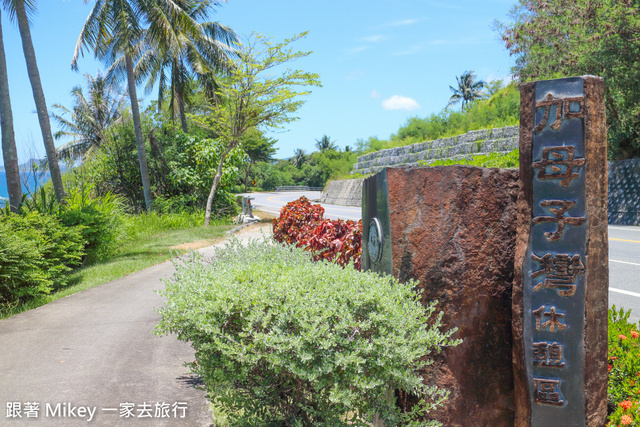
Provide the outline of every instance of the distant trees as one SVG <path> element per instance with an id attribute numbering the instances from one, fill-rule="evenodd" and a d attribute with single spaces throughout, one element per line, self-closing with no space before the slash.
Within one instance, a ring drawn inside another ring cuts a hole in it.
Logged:
<path id="1" fill-rule="evenodd" d="M 291 159 L 292 164 L 297 168 L 300 169 L 307 159 L 307 156 L 305 150 L 298 148 L 294 150 L 294 155 Z"/>
<path id="2" fill-rule="evenodd" d="M 461 101 L 461 111 L 464 111 L 467 104 L 477 99 L 481 99 L 487 95 L 483 90 L 486 84 L 481 80 L 476 81 L 476 76 L 472 70 L 470 71 L 465 71 L 460 77 L 456 77 L 458 87 L 456 88 L 450 86 L 450 89 L 453 93 L 448 103 L 447 108 Z"/>
<path id="3" fill-rule="evenodd" d="M 42 86 L 34 49 L 31 37 L 29 17 L 36 9 L 35 0 L 2 0 L 2 4 L 12 19 L 16 19 L 21 37 L 27 70 L 31 85 L 39 122 L 44 143 L 52 182 L 56 198 L 60 202 L 64 199 L 65 195 L 54 142 L 51 131 L 49 116 Z"/>
<path id="4" fill-rule="evenodd" d="M 258 162 L 268 162 L 272 161 L 276 150 L 273 146 L 277 142 L 275 139 L 264 136 L 264 134 L 257 129 L 251 129 L 243 136 L 241 145 L 246 155 L 244 166 L 245 177 L 244 178 L 244 191 L 247 192 L 249 184 L 249 178 L 253 167 Z"/>
<path id="5" fill-rule="evenodd" d="M 330 137 L 324 134 L 320 140 L 316 140 L 316 145 L 315 143 L 316 149 L 317 147 L 319 151 L 323 151 L 332 150 L 336 148 L 335 141 L 331 141 Z"/>

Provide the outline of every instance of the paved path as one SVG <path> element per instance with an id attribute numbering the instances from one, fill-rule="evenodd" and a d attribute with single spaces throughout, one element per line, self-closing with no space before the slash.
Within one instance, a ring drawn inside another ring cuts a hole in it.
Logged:
<path id="1" fill-rule="evenodd" d="M 211 418 L 204 392 L 194 388 L 195 379 L 182 364 L 194 360 L 194 353 L 189 344 L 178 341 L 174 336 L 158 337 L 152 334 L 159 315 L 153 310 L 164 302 L 153 290 L 163 288 L 161 280 L 170 277 L 175 270 L 169 261 L 105 284 L 80 292 L 36 309 L 0 321 L 0 426 L 26 425 L 39 426 L 63 426 L 88 425 L 105 426 L 119 425 L 180 426 L 210 426 Z M 261 237 L 260 229 L 269 230 L 269 225 L 260 227 L 252 226 L 236 234 L 242 240 Z M 131 407 L 132 418 L 121 416 L 121 410 Z M 213 247 L 200 250 L 205 256 L 213 255 Z M 18 409 L 22 418 L 8 417 L 10 413 L 17 415 Z M 33 410 L 35 401 L 39 411 Z"/>

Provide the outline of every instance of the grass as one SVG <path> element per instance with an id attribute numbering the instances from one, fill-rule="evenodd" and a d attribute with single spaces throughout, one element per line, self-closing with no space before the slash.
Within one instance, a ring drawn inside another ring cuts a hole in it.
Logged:
<path id="1" fill-rule="evenodd" d="M 0 310 L 0 319 L 7 318 L 22 312 L 36 308 L 72 294 L 100 285 L 162 262 L 185 253 L 190 249 L 184 244 L 198 242 L 197 247 L 209 246 L 225 238 L 225 232 L 234 227 L 231 220 L 212 220 L 210 228 L 202 226 L 204 216 L 200 213 L 172 215 L 160 215 L 152 213 L 147 215 L 128 216 L 124 221 L 122 240 L 117 250 L 95 262 L 77 270 L 70 275 L 68 285 L 47 295 Z"/>
<path id="2" fill-rule="evenodd" d="M 418 164 L 426 166 L 439 166 L 462 165 L 467 165 L 481 167 L 508 168 L 518 168 L 519 162 L 519 150 L 515 149 L 505 154 L 496 152 L 492 153 L 473 156 L 471 159 L 464 158 L 454 159 L 441 159 L 434 161 L 419 161 Z"/>

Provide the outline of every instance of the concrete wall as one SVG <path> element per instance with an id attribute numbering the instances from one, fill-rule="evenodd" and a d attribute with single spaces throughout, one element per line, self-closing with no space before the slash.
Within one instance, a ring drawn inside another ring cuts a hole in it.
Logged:
<path id="1" fill-rule="evenodd" d="M 456 159 L 464 157 L 470 158 L 475 155 L 496 152 L 506 153 L 518 148 L 519 136 L 519 126 L 471 131 L 465 134 L 453 137 L 434 140 L 401 147 L 382 150 L 358 157 L 352 173 L 369 174 L 378 172 L 384 168 L 402 165 L 411 166 L 417 166 L 419 161 L 431 162 L 442 159 Z"/>
<path id="2" fill-rule="evenodd" d="M 331 181 L 327 183 L 323 192 L 323 195 L 320 201 L 323 203 L 345 206 L 361 206 L 362 202 L 362 185 L 363 179 L 350 179 L 352 180 Z"/>

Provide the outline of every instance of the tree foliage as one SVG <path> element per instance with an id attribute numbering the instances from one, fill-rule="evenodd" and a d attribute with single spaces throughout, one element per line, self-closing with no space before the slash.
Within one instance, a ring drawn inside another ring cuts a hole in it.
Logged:
<path id="1" fill-rule="evenodd" d="M 249 185 L 249 181 L 252 169 L 257 162 L 271 162 L 276 151 L 277 150 L 273 147 L 277 140 L 267 137 L 260 131 L 254 128 L 248 131 L 242 138 L 241 147 L 246 155 L 244 161 L 243 168 L 245 173 L 244 178 L 244 191 L 247 192 Z"/>
<path id="2" fill-rule="evenodd" d="M 318 150 L 321 151 L 335 150 L 336 148 L 335 141 L 331 141 L 331 139 L 328 135 L 324 134 L 321 139 L 317 140 L 315 145 Z"/>
<path id="3" fill-rule="evenodd" d="M 453 93 L 447 106 L 447 108 L 456 103 L 461 102 L 461 111 L 465 112 L 465 107 L 471 102 L 477 99 L 481 99 L 487 95 L 483 90 L 487 84 L 481 80 L 477 80 L 473 70 L 470 71 L 465 71 L 460 77 L 456 77 L 457 83 L 457 88 L 450 86 L 450 89 Z"/>
<path id="4" fill-rule="evenodd" d="M 297 168 L 300 169 L 302 166 L 307 160 L 307 156 L 306 151 L 300 148 L 296 148 L 294 152 L 294 156 L 291 159 L 292 164 Z"/>
<path id="5" fill-rule="evenodd" d="M 124 108 L 124 97 L 114 83 L 108 82 L 102 74 L 98 73 L 95 78 L 88 74 L 84 75 L 87 84 L 88 96 L 84 95 L 82 87 L 76 86 L 71 90 L 74 106 L 70 109 L 59 104 L 54 104 L 53 108 L 59 110 L 60 114 L 52 113 L 52 118 L 56 120 L 62 129 L 54 134 L 55 139 L 71 137 L 71 141 L 58 148 L 58 155 L 63 159 L 84 159 L 88 153 L 100 147 L 105 140 L 107 128 L 114 123 L 121 115 Z"/>
<path id="6" fill-rule="evenodd" d="M 511 23 L 495 23 L 511 55 L 516 56 L 516 64 L 512 71 L 521 82 L 581 75 L 597 75 L 604 78 L 606 102 L 609 146 L 610 157 L 622 159 L 640 156 L 640 2 L 633 0 L 519 0 L 510 13 Z"/>
<path id="7" fill-rule="evenodd" d="M 148 159 L 150 182 L 156 199 L 154 203 L 161 212 L 193 211 L 204 208 L 209 188 L 217 167 L 219 158 L 225 147 L 209 132 L 193 126 L 190 134 L 184 134 L 172 121 L 169 115 L 158 115 L 151 106 L 142 116 L 142 131 L 148 138 L 148 143 L 145 147 Z M 69 174 L 67 185 L 72 187 L 90 184 L 95 187 L 95 193 L 102 196 L 112 193 L 122 197 L 127 211 L 139 211 L 145 207 L 138 161 L 134 125 L 129 112 L 125 111 L 120 121 L 109 127 L 104 142 L 99 149 L 89 155 L 82 165 Z M 244 152 L 238 147 L 226 157 L 219 193 L 214 202 L 212 210 L 215 217 L 235 214 L 234 203 L 230 204 L 228 190 L 235 183 L 244 159 Z"/>
<path id="8" fill-rule="evenodd" d="M 210 209 L 222 172 L 223 163 L 227 155 L 240 144 L 242 136 L 250 129 L 257 128 L 264 130 L 270 128 L 280 128 L 285 124 L 298 119 L 293 115 L 303 104 L 302 96 L 311 94 L 307 87 L 320 85 L 317 74 L 284 67 L 287 63 L 308 56 L 310 52 L 295 51 L 288 46 L 306 35 L 302 33 L 280 43 L 275 43 L 261 35 L 254 34 L 238 52 L 238 57 L 225 83 L 221 84 L 217 92 L 220 103 L 212 108 L 209 114 L 198 121 L 213 132 L 226 148 L 219 161 L 217 173 L 213 180 L 205 214 L 205 226 L 209 223 Z"/>
<path id="9" fill-rule="evenodd" d="M 168 17 L 167 22 L 171 29 L 172 37 L 159 37 L 152 31 L 146 30 L 141 42 L 142 54 L 135 67 L 135 72 L 138 77 L 148 77 L 144 92 L 150 93 L 158 82 L 158 108 L 161 109 L 167 92 L 169 96 L 169 110 L 174 119 L 176 111 L 180 117 L 183 132 L 188 133 L 188 128 L 185 109 L 192 102 L 199 85 L 205 88 L 210 97 L 214 96 L 216 81 L 216 71 L 227 71 L 230 64 L 229 56 L 234 54 L 233 46 L 238 42 L 234 30 L 217 22 L 207 21 L 199 24 L 199 20 L 207 18 L 212 7 L 219 5 L 217 1 L 188 1 L 180 1 L 181 6 L 191 19 L 186 21 L 178 14 L 173 14 Z M 124 64 L 120 64 L 119 69 L 124 73 Z"/>

